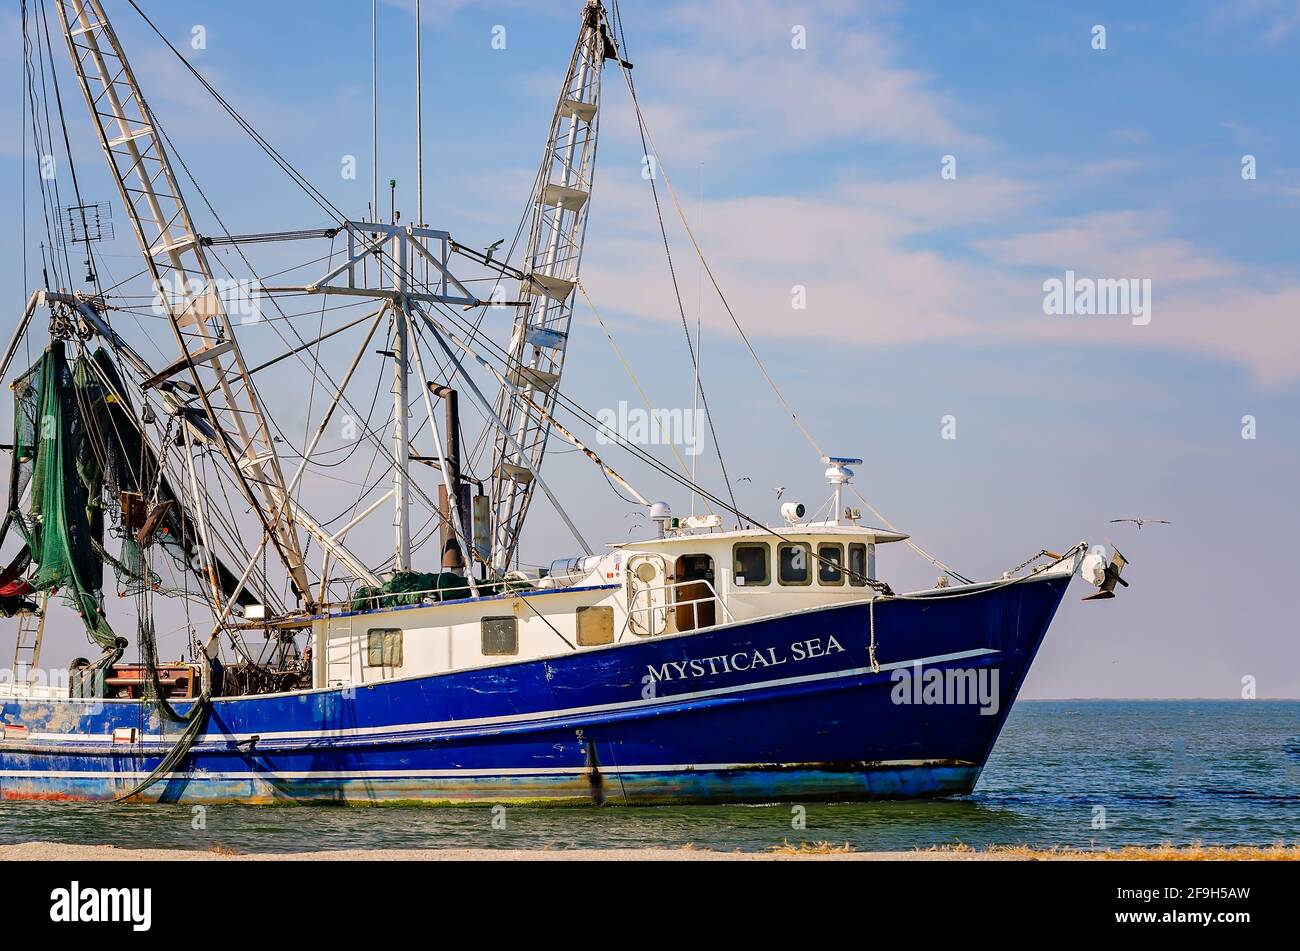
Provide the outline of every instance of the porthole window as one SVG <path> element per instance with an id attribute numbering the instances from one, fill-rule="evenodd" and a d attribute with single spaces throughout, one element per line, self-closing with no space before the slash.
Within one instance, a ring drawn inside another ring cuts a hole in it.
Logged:
<path id="1" fill-rule="evenodd" d="M 810 585 L 812 576 L 811 565 L 812 559 L 810 546 L 805 543 L 786 543 L 779 546 L 779 560 L 778 579 L 782 585 Z"/>
<path id="2" fill-rule="evenodd" d="M 763 586 L 770 584 L 770 547 L 765 543 L 738 543 L 733 548 L 733 577 L 737 586 Z"/>
<path id="3" fill-rule="evenodd" d="M 844 574 L 843 570 L 844 550 L 843 545 L 836 543 L 825 543 L 818 546 L 818 581 L 820 585 L 838 586 L 844 584 Z"/>
<path id="4" fill-rule="evenodd" d="M 501 617 L 484 617 L 481 622 L 481 634 L 482 652 L 484 656 L 510 656 L 518 654 L 518 619 L 512 615 Z"/>

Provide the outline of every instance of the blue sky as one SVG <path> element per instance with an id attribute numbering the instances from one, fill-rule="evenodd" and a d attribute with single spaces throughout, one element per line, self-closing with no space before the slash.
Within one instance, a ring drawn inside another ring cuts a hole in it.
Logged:
<path id="1" fill-rule="evenodd" d="M 865 457 L 857 485 L 891 520 L 968 575 L 993 576 L 1040 549 L 1111 538 L 1130 559 L 1133 587 L 1114 603 L 1080 604 L 1071 592 L 1025 689 L 1025 696 L 1239 696 L 1243 677 L 1257 677 L 1259 695 L 1300 697 L 1300 650 L 1289 591 L 1300 513 L 1294 495 L 1300 468 L 1300 137 L 1295 108 L 1300 81 L 1300 4 L 1292 0 L 1119 3 L 624 3 L 629 56 L 651 133 L 722 286 L 778 381 L 827 451 Z M 479 248 L 515 231 L 576 29 L 580 3 L 425 2 L 426 218 Z M 173 1 L 141 5 L 236 106 L 341 208 L 360 216 L 369 197 L 369 4 L 363 0 L 272 4 Z M 691 376 L 623 79 L 609 68 L 584 280 L 657 406 L 691 406 Z M 675 220 L 669 225 L 688 318 L 702 318 L 704 377 L 730 472 L 742 507 L 776 521 L 775 486 L 816 505 L 825 498 L 820 464 L 781 410 L 738 342 Z M 325 225 L 313 205 L 239 135 L 123 2 L 108 5 L 154 111 L 232 231 Z M 413 0 L 381 4 L 381 180 L 399 179 L 398 206 L 414 217 Z M 1152 322 L 1044 316 L 1042 282 L 1065 273 L 1153 281 Z M 592 410 L 637 397 L 585 306 L 578 306 L 567 389 Z M 558 454 L 547 465 L 591 538 L 623 541 L 628 511 L 576 457 Z M 64 87 L 86 197 L 114 200 L 78 96 Z M 35 272 L 22 280 L 19 228 L 0 233 L 0 292 L 17 314 Z M 525 554 L 541 562 L 571 553 L 573 543 L 540 501 Z M 19 220 L 20 143 L 12 133 L 0 141 L 0 214 Z M 883 550 L 880 573 L 899 588 L 932 584 L 935 570 L 905 551 Z M 268 381 L 267 396 L 301 431 L 300 380 Z M 642 491 L 690 508 L 680 491 L 611 456 Z M 4 72 L 16 88 L 22 63 L 15 14 L 5 12 Z M 124 220 L 108 264 L 124 273 L 137 267 Z M 1134 514 L 1174 520 L 1139 532 L 1107 521 Z M 20 128 L 18 88 L 0 106 L 3 129 Z M 701 459 L 701 480 L 722 491 L 711 447 Z M 339 176 L 343 155 L 359 159 L 357 180 Z M 791 309 L 792 286 L 807 288 L 807 310 Z M 194 25 L 206 28 L 206 50 L 189 49 Z M 1257 178 L 1242 180 L 1242 156 L 1255 156 Z M 940 438 L 945 415 L 956 417 L 957 439 Z M 1257 439 L 1241 438 L 1244 415 L 1256 417 Z M 943 156 L 955 157 L 957 178 L 940 178 Z M 506 49 L 491 48 L 493 27 L 505 26 Z M 1106 50 L 1092 48 L 1094 26 L 1106 27 Z M 363 539 L 382 546 L 389 531 L 381 525 Z M 802 26 L 807 48 L 792 49 L 792 29 Z"/>

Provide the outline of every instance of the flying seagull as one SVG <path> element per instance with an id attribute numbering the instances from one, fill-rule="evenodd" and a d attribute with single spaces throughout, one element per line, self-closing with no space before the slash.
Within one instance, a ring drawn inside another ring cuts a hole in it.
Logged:
<path id="1" fill-rule="evenodd" d="M 1134 518 L 1125 518 L 1109 520 L 1113 523 L 1120 523 L 1131 522 L 1137 525 L 1139 531 L 1144 524 L 1173 524 L 1168 520 L 1136 517 Z"/>
<path id="2" fill-rule="evenodd" d="M 487 247 L 485 253 L 485 258 L 487 261 L 491 261 L 495 251 L 501 247 L 504 242 L 503 238 L 494 242 Z"/>

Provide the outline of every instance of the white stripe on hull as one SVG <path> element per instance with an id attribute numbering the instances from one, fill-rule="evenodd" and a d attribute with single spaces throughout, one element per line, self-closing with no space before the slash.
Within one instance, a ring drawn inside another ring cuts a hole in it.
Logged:
<path id="1" fill-rule="evenodd" d="M 596 713 L 604 713 L 666 705 L 768 688 L 796 685 L 865 675 L 875 672 L 868 666 L 837 671 L 754 682 L 654 698 L 501 716 L 380 726 L 314 730 L 225 734 L 205 734 L 196 741 L 226 744 L 231 741 L 244 742 L 256 736 L 262 741 L 290 739 L 315 739 L 382 736 L 400 733 L 517 724 Z M 985 656 L 999 652 L 993 649 L 980 648 L 879 665 L 880 672 Z M 58 733 L 32 733 L 30 739 L 54 742 L 113 743 L 112 734 Z M 165 748 L 171 744 L 164 738 L 154 744 Z"/>

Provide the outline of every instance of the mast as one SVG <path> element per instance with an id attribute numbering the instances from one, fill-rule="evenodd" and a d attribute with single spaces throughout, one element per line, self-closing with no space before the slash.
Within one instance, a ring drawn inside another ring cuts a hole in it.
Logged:
<path id="1" fill-rule="evenodd" d="M 257 516 L 300 597 L 310 606 L 312 599 L 294 512 L 273 440 L 203 248 L 163 144 L 162 137 L 100 0 L 56 0 L 56 7 L 76 75 L 154 285 L 171 326 L 180 357 L 146 384 L 156 386 L 188 374 L 196 401 L 216 437 L 211 440 L 226 459 L 244 497 Z M 196 442 L 204 435 L 190 428 Z"/>
<path id="2" fill-rule="evenodd" d="M 371 98 L 372 166 L 372 199 L 370 213 L 371 220 L 379 221 L 378 190 L 378 122 L 377 47 L 377 0 L 372 0 L 371 19 Z"/>
<path id="3" fill-rule="evenodd" d="M 415 62 L 416 84 L 415 95 L 416 109 L 416 162 L 417 172 L 416 179 L 417 219 L 415 223 L 422 228 L 427 226 L 424 215 L 424 195 L 423 191 L 424 175 L 423 144 L 422 69 L 421 35 L 422 31 L 421 10 L 421 0 L 415 0 Z M 427 263 L 423 269 L 427 279 Z"/>
<path id="4" fill-rule="evenodd" d="M 593 180 L 597 138 L 601 67 L 606 57 L 617 55 L 606 22 L 606 13 L 599 0 L 589 0 L 583 12 L 581 29 L 551 126 L 532 198 L 533 213 L 519 299 L 527 302 L 513 324 L 507 377 L 499 391 L 496 407 L 505 426 L 495 441 L 490 494 L 493 517 L 493 568 L 503 572 L 514 557 L 549 436 L 551 416 L 562 372 Z"/>
<path id="5" fill-rule="evenodd" d="M 407 424 L 409 413 L 409 400 L 410 330 L 404 306 L 391 306 L 394 319 L 394 444 L 395 556 L 394 571 L 410 570 L 411 540 L 409 507 L 410 451 Z M 404 293 L 408 263 L 405 244 L 395 236 L 392 243 L 394 261 L 400 262 L 395 271 L 394 289 L 400 294 Z"/>

